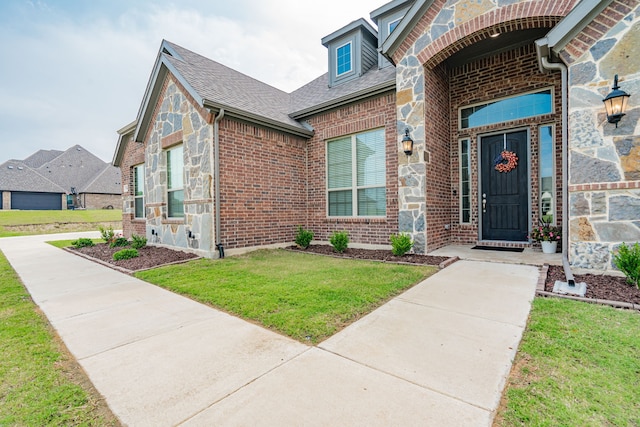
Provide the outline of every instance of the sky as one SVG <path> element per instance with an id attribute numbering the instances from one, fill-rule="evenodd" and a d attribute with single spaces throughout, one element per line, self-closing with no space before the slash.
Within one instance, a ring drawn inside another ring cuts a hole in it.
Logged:
<path id="1" fill-rule="evenodd" d="M 117 141 L 117 130 L 135 120 L 161 41 L 165 39 L 285 91 L 290 92 L 321 75 L 327 71 L 327 52 L 320 39 L 359 18 L 369 19 L 369 13 L 389 0 L 178 0 L 1 0 L 0 5 L 0 39 L 3 43 L 0 58 L 0 163 L 13 159 L 23 159 L 41 149 L 62 151 L 79 144 L 106 162 L 111 162 Z"/>

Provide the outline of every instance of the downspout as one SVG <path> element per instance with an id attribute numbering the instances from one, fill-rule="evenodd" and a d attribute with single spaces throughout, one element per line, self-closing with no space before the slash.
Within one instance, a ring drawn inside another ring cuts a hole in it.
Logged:
<path id="1" fill-rule="evenodd" d="M 221 209 L 220 192 L 221 194 L 220 185 L 220 170 L 219 166 L 220 162 L 219 155 L 219 123 L 224 117 L 225 111 L 222 107 L 219 111 L 214 120 L 214 143 L 213 160 L 212 164 L 214 168 L 214 175 L 215 211 L 215 239 L 216 243 L 215 246 L 219 253 L 219 258 L 224 258 L 224 249 L 221 240 Z"/>
<path id="2" fill-rule="evenodd" d="M 561 98 L 562 112 L 561 116 L 562 124 L 561 128 L 562 132 L 562 197 L 563 201 L 562 212 L 562 229 L 565 235 L 562 241 L 562 255 L 565 277 L 569 286 L 574 286 L 575 283 L 568 259 L 568 239 L 565 237 L 568 236 L 568 207 L 569 203 L 568 192 L 568 175 L 569 171 L 568 158 L 568 103 L 567 99 L 568 83 L 568 74 L 566 64 L 560 63 L 550 62 L 546 55 L 542 55 L 538 52 L 541 65 L 548 70 L 559 70 L 561 73 Z"/>

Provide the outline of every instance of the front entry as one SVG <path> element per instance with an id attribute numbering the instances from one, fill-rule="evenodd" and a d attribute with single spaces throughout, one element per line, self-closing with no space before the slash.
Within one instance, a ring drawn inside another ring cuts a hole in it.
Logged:
<path id="1" fill-rule="evenodd" d="M 481 240 L 493 240 L 523 242 L 527 241 L 528 227 L 529 196 L 528 163 L 528 137 L 527 130 L 481 137 L 481 169 L 480 210 L 482 219 Z M 517 157 L 517 163 L 514 168 L 513 160 L 508 160 L 512 153 Z"/>

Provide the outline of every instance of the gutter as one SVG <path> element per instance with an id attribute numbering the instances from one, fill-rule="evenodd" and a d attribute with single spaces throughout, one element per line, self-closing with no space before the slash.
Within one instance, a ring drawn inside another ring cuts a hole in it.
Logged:
<path id="1" fill-rule="evenodd" d="M 568 86 L 568 73 L 566 65 L 560 62 L 551 62 L 548 57 L 550 53 L 549 46 L 547 37 L 536 41 L 536 46 L 537 54 L 541 71 L 554 70 L 561 72 L 561 95 L 562 99 L 561 103 L 562 107 L 561 119 L 562 141 L 562 198 L 563 202 L 562 211 L 562 228 L 566 236 L 568 236 L 568 207 L 569 203 L 568 192 L 568 175 L 569 171 L 568 158 L 568 102 L 567 98 Z M 562 239 L 562 255 L 565 277 L 569 286 L 575 286 L 575 282 L 568 259 L 568 240 L 566 237 Z"/>
<path id="2" fill-rule="evenodd" d="M 213 158 L 211 163 L 214 169 L 215 214 L 215 246 L 219 253 L 219 258 L 224 258 L 224 249 L 221 240 L 221 217 L 220 184 L 219 151 L 220 153 L 219 144 L 219 122 L 225 117 L 225 111 L 223 107 L 215 117 L 213 125 L 214 125 L 214 149 L 212 154 Z"/>
<path id="3" fill-rule="evenodd" d="M 333 99 L 317 105 L 301 110 L 293 112 L 289 116 L 293 119 L 298 120 L 308 116 L 316 114 L 343 106 L 351 103 L 360 101 L 389 91 L 395 89 L 396 82 L 395 78 L 372 87 L 366 88 L 339 98 Z"/>
<path id="4" fill-rule="evenodd" d="M 204 98 L 202 105 L 209 110 L 224 111 L 224 115 L 235 118 L 241 121 L 248 122 L 254 124 L 281 131 L 298 136 L 306 138 L 310 138 L 313 137 L 313 132 L 305 128 L 291 124 L 291 125 L 271 119 L 227 106 Z"/>

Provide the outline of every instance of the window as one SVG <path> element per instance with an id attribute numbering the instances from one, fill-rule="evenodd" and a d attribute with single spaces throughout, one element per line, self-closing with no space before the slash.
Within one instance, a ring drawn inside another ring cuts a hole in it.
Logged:
<path id="1" fill-rule="evenodd" d="M 524 118 L 545 114 L 552 113 L 552 95 L 551 88 L 543 91 L 515 96 L 492 102 L 477 105 L 461 109 L 460 112 L 460 128 L 465 129 Z"/>
<path id="2" fill-rule="evenodd" d="M 400 18 L 393 21 L 388 24 L 389 34 L 391 34 L 400 22 L 402 18 Z"/>
<path id="3" fill-rule="evenodd" d="M 336 49 L 336 60 L 337 70 L 336 75 L 339 76 L 346 73 L 350 72 L 352 69 L 351 49 L 353 43 L 349 42 L 341 46 Z"/>
<path id="4" fill-rule="evenodd" d="M 471 196 L 470 173 L 471 168 L 470 157 L 470 139 L 464 139 L 460 141 L 460 223 L 470 223 L 471 219 Z"/>
<path id="5" fill-rule="evenodd" d="M 183 169 L 184 165 L 183 152 L 183 147 L 180 145 L 166 151 L 167 167 L 167 195 L 168 217 L 173 218 L 180 218 L 184 217 L 184 212 L 183 177 Z"/>
<path id="6" fill-rule="evenodd" d="M 328 216 L 386 216 L 386 170 L 384 128 L 334 140 L 327 143 L 327 162 Z"/>
<path id="7" fill-rule="evenodd" d="M 145 218 L 144 195 L 145 167 L 145 166 L 142 164 L 134 167 L 134 218 Z"/>
<path id="8" fill-rule="evenodd" d="M 539 173 L 540 181 L 539 185 L 540 199 L 540 216 L 542 220 L 551 223 L 555 223 L 554 206 L 555 197 L 554 160 L 554 127 L 551 125 L 544 125 L 539 128 Z"/>

